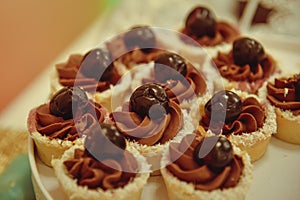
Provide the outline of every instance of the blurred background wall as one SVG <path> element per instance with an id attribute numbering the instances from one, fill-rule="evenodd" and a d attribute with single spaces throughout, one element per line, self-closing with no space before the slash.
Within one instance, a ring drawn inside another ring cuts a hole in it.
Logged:
<path id="1" fill-rule="evenodd" d="M 6 107 L 13 98 L 25 88 L 27 84 L 39 74 L 61 52 L 77 37 L 82 33 L 87 26 L 92 23 L 95 18 L 100 14 L 104 7 L 104 0 L 47 0 L 43 1 L 39 0 L 2 0 L 0 8 L 0 91 L 1 95 L 0 106 L 0 112 Z"/>

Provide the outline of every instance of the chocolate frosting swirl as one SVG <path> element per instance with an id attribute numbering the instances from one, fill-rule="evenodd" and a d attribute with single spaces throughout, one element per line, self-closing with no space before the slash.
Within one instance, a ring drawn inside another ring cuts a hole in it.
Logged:
<path id="1" fill-rule="evenodd" d="M 64 161 L 64 164 L 72 178 L 76 179 L 78 184 L 82 186 L 86 186 L 90 189 L 94 189 L 99 188 L 106 190 L 122 187 L 131 181 L 135 177 L 139 167 L 137 161 L 129 151 L 124 151 L 124 155 L 121 161 L 117 161 L 109 158 L 100 162 L 95 159 L 85 150 L 75 149 L 74 158 Z"/>
<path id="2" fill-rule="evenodd" d="M 58 64 L 55 66 L 58 74 L 59 79 L 59 83 L 64 86 L 70 86 L 70 87 L 74 86 L 74 84 L 81 87 L 85 90 L 90 92 L 95 91 L 101 92 L 106 90 L 110 88 L 110 84 L 116 85 L 115 84 L 117 83 L 121 76 L 118 71 L 116 66 L 114 67 L 110 81 L 99 81 L 93 78 L 89 78 L 83 75 L 79 70 L 80 67 L 83 60 L 84 56 L 83 56 L 79 54 L 75 54 L 71 55 L 66 63 L 62 63 Z"/>
<path id="3" fill-rule="evenodd" d="M 199 38 L 193 35 L 188 34 L 188 31 L 184 28 L 182 31 L 183 34 L 187 35 L 197 42 L 199 44 L 202 46 L 215 46 L 220 44 L 224 42 L 231 42 L 235 40 L 240 34 L 239 30 L 235 27 L 226 22 L 220 22 L 222 21 L 218 22 L 217 21 L 217 26 L 215 36 L 213 37 L 204 36 Z M 184 41 L 185 42 L 192 45 L 196 43 L 190 41 L 190 38 L 188 41 L 186 37 L 182 37 L 182 38 Z"/>
<path id="4" fill-rule="evenodd" d="M 151 120 L 148 116 L 141 118 L 137 113 L 129 111 L 129 104 L 124 104 L 122 110 L 123 111 L 118 111 L 111 113 L 111 117 L 113 122 L 121 133 L 125 135 L 126 137 L 136 141 L 141 144 L 151 146 L 157 144 L 163 144 L 170 140 L 174 138 L 182 127 L 183 125 L 183 119 L 181 110 L 178 104 L 174 101 L 170 101 L 169 106 L 170 112 L 163 117 L 155 120 Z"/>
<path id="5" fill-rule="evenodd" d="M 255 93 L 262 85 L 267 78 L 275 72 L 276 68 L 275 62 L 271 56 L 267 55 L 263 61 L 257 65 L 257 69 L 252 71 L 250 65 L 240 66 L 236 65 L 232 55 L 232 51 L 228 52 L 230 53 L 226 53 L 218 52 L 217 58 L 213 58 L 214 63 L 218 69 L 221 75 L 230 81 L 239 81 L 239 89 L 246 90 L 251 93 Z"/>
<path id="6" fill-rule="evenodd" d="M 273 105 L 284 110 L 290 110 L 295 116 L 300 115 L 300 101 L 296 99 L 295 85 L 296 83 L 300 78 L 300 74 L 296 75 L 292 76 L 294 77 L 282 78 L 276 78 L 273 85 L 270 81 L 267 85 L 267 91 L 268 93 L 267 98 L 270 102 Z"/>
<path id="7" fill-rule="evenodd" d="M 124 40 L 122 36 L 118 37 L 114 38 L 114 40 L 107 42 L 106 45 L 107 48 L 111 53 L 113 59 L 123 64 L 129 68 L 133 67 L 137 64 L 146 63 L 148 63 L 153 60 L 160 54 L 165 51 L 154 46 L 143 51 L 139 48 L 137 47 L 132 50 L 129 51 L 126 47 L 123 40 Z"/>
<path id="8" fill-rule="evenodd" d="M 187 66 L 187 73 L 185 77 L 186 81 L 174 80 L 168 80 L 167 82 L 163 83 L 157 83 L 160 85 L 166 90 L 167 95 L 169 99 L 178 103 L 180 103 L 184 100 L 188 100 L 193 98 L 193 97 L 202 95 L 203 94 L 207 91 L 207 87 L 205 79 L 203 75 L 196 69 L 192 65 L 188 63 Z M 143 84 L 149 83 L 156 82 L 155 77 L 147 79 L 143 79 Z"/>
<path id="9" fill-rule="evenodd" d="M 49 104 L 44 104 L 36 108 L 36 130 L 43 135 L 47 136 L 51 139 L 59 139 L 73 141 L 79 137 L 78 131 L 79 129 L 81 133 L 85 134 L 88 130 L 93 124 L 98 123 L 91 113 L 95 112 L 99 122 L 103 122 L 105 118 L 107 112 L 105 108 L 98 104 L 91 101 L 89 101 L 87 106 L 85 110 L 77 113 L 75 119 L 71 119 L 65 120 L 61 117 L 58 117 L 50 113 Z"/>
<path id="10" fill-rule="evenodd" d="M 190 183 L 193 183 L 196 189 L 209 191 L 217 189 L 221 189 L 233 187 L 237 185 L 243 170 L 244 166 L 242 158 L 237 155 L 234 155 L 233 160 L 226 166 L 222 170 L 217 172 L 210 169 L 206 164 L 198 165 L 195 161 L 193 157 L 194 151 L 198 144 L 202 141 L 203 137 L 191 134 L 184 137 L 181 143 L 171 143 L 169 147 L 170 158 L 171 164 L 165 167 L 169 171 L 180 180 Z"/>
<path id="11" fill-rule="evenodd" d="M 242 110 L 239 116 L 232 120 L 227 122 L 210 122 L 210 118 L 206 115 L 203 116 L 200 122 L 200 125 L 204 126 L 206 130 L 210 129 L 215 133 L 219 133 L 220 131 L 220 127 L 222 127 L 221 133 L 226 135 L 230 134 L 234 134 L 238 135 L 238 134 L 255 132 L 256 131 L 263 126 L 264 121 L 265 117 L 264 110 L 262 106 L 255 97 L 248 97 L 242 101 Z"/>

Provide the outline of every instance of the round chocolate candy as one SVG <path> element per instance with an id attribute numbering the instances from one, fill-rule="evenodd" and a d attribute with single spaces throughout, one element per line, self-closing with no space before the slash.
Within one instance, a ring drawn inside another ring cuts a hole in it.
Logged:
<path id="1" fill-rule="evenodd" d="M 192 10 L 188 16 L 185 23 L 186 29 L 189 34 L 194 35 L 200 38 L 201 37 L 206 36 L 210 37 L 214 37 L 216 32 L 217 24 L 214 14 L 208 9 L 204 7 L 199 6 Z"/>
<path id="2" fill-rule="evenodd" d="M 129 31 L 124 34 L 124 42 L 128 50 L 130 51 L 138 47 L 139 48 L 143 51 L 146 52 L 150 51 L 151 49 L 155 47 L 156 43 L 156 40 L 154 32 L 148 27 L 146 26 L 136 26 L 138 27 L 134 27 Z"/>
<path id="3" fill-rule="evenodd" d="M 300 101 L 300 76 L 299 76 L 295 84 L 295 99 L 298 101 Z"/>
<path id="4" fill-rule="evenodd" d="M 166 82 L 166 81 L 171 79 L 174 80 L 178 80 L 185 79 L 184 77 L 186 76 L 187 72 L 187 66 L 185 61 L 182 57 L 178 55 L 173 53 L 167 52 L 168 53 L 163 53 L 158 56 L 155 60 L 154 70 L 155 78 L 158 81 L 162 83 Z"/>
<path id="5" fill-rule="evenodd" d="M 232 49 L 233 55 L 234 63 L 242 67 L 243 66 L 247 64 L 249 64 L 250 65 L 252 70 L 256 70 L 257 65 L 263 60 L 266 56 L 263 46 L 260 43 L 253 39 L 245 37 L 243 37 L 234 41 L 233 46 L 233 51 Z"/>
<path id="6" fill-rule="evenodd" d="M 86 106 L 88 102 L 88 98 L 85 92 L 81 88 L 77 87 L 65 87 L 60 90 L 54 94 L 50 101 L 50 107 L 49 105 L 50 113 L 52 114 L 59 117 L 63 117 L 63 119 L 68 119 L 73 118 L 73 113 L 74 113 L 78 112 L 76 111 L 82 109 Z"/>
<path id="7" fill-rule="evenodd" d="M 160 85 L 152 83 L 148 84 L 146 84 L 139 87 L 134 91 L 130 98 L 130 110 L 133 112 L 137 113 L 140 117 L 145 118 L 143 117 L 147 116 L 151 119 L 157 119 L 162 117 L 167 113 L 169 112 L 169 100 L 165 91 Z"/>
<path id="8" fill-rule="evenodd" d="M 233 149 L 231 144 L 227 138 L 220 136 L 222 137 L 216 136 L 212 136 L 210 137 L 205 137 L 196 147 L 194 151 L 194 159 L 200 166 L 206 164 L 210 169 L 218 171 L 219 170 L 226 166 L 232 161 L 233 157 Z"/>
<path id="9" fill-rule="evenodd" d="M 116 127 L 112 125 L 102 123 L 102 124 L 91 127 L 90 131 L 87 135 L 85 141 L 85 147 L 88 152 L 96 159 L 100 161 L 106 159 L 111 158 L 119 160 L 121 160 L 123 156 L 124 151 L 126 148 L 126 141 L 123 135 L 119 133 Z"/>
<path id="10" fill-rule="evenodd" d="M 113 70 L 114 67 L 112 59 L 110 53 L 101 49 L 97 48 L 90 51 L 85 54 L 79 70 L 81 73 L 87 77 L 102 81 L 109 81 L 111 77 Z"/>
<path id="11" fill-rule="evenodd" d="M 235 119 L 241 113 L 242 109 L 242 102 L 239 96 L 235 93 L 231 91 L 223 90 L 222 90 L 213 95 L 211 99 L 205 104 L 205 112 L 208 117 L 210 117 L 211 120 L 215 122 L 219 122 L 223 120 L 225 120 L 225 122 L 228 122 Z"/>

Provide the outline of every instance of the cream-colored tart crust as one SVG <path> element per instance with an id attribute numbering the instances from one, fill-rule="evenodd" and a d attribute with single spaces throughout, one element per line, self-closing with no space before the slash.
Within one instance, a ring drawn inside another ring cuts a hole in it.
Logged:
<path id="1" fill-rule="evenodd" d="M 277 127 L 277 132 L 274 136 L 284 141 L 295 144 L 300 144 L 300 116 L 295 116 L 289 111 L 283 111 L 282 109 L 276 108 L 275 108 L 277 124 L 278 128 Z"/>
<path id="2" fill-rule="evenodd" d="M 74 157 L 74 150 L 77 148 L 84 149 L 84 146 L 74 146 L 66 151 L 60 159 L 56 159 L 52 160 L 52 164 L 54 168 L 54 171 L 61 187 L 65 193 L 67 199 L 77 200 L 84 199 L 96 200 L 100 199 L 107 200 L 120 200 L 118 199 L 127 200 L 138 200 L 141 198 L 141 194 L 144 186 L 146 184 L 149 177 L 149 170 L 150 166 L 147 163 L 144 157 L 139 154 L 134 148 L 129 147 L 126 149 L 133 153 L 134 157 L 137 159 L 140 169 L 141 173 L 137 174 L 135 178 L 124 187 L 111 190 L 107 190 L 105 191 L 99 188 L 95 190 L 88 189 L 88 186 L 80 186 L 76 183 L 76 179 L 72 179 L 68 174 L 66 167 L 64 165 L 64 161 Z"/>
<path id="3" fill-rule="evenodd" d="M 277 132 L 273 135 L 277 138 L 284 141 L 295 144 L 300 144 L 300 114 L 299 116 L 295 116 L 291 111 L 278 108 L 272 105 L 269 105 L 275 110 L 277 126 Z M 265 101 L 268 104 L 270 104 L 266 97 L 267 97 L 267 87 L 266 89 L 267 81 L 259 91 L 259 99 L 260 97 L 261 101 Z M 270 81 L 274 81 L 275 78 L 280 78 L 280 76 L 275 76 L 270 79 Z M 288 75 L 284 75 L 285 77 L 289 77 L 293 76 L 289 74 Z"/>
<path id="4" fill-rule="evenodd" d="M 237 185 L 234 187 L 223 189 L 218 189 L 211 191 L 196 190 L 193 183 L 189 183 L 180 180 L 171 173 L 165 168 L 161 168 L 161 173 L 167 189 L 169 200 L 224 200 L 241 199 L 245 199 L 246 194 L 251 184 L 253 177 L 252 173 L 253 167 L 250 161 L 249 155 L 244 151 L 242 151 L 238 148 L 234 146 L 234 154 L 239 155 L 242 159 L 244 166 L 240 179 Z M 161 166 L 166 166 L 168 162 L 169 152 L 167 148 L 164 152 L 161 162 Z"/>
<path id="5" fill-rule="evenodd" d="M 53 159 L 60 158 L 66 150 L 70 148 L 75 145 L 83 145 L 83 138 L 79 138 L 73 141 L 70 141 L 58 139 L 51 139 L 48 137 L 43 135 L 36 131 L 30 134 L 30 135 L 36 145 L 37 153 L 41 161 L 48 166 L 51 167 L 51 160 Z"/>

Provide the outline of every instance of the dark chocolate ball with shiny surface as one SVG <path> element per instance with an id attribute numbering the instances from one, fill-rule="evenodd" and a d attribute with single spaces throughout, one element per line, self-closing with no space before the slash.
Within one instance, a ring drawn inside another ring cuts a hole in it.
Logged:
<path id="1" fill-rule="evenodd" d="M 80 66 L 80 67 L 79 71 L 87 77 L 102 81 L 109 81 L 111 77 L 113 70 L 114 66 L 113 61 L 109 52 L 103 50 L 98 48 L 96 48 L 86 53 Z"/>
<path id="2" fill-rule="evenodd" d="M 194 159 L 200 166 L 206 164 L 210 169 L 218 171 L 226 166 L 232 161 L 233 157 L 233 150 L 232 146 L 230 142 L 227 138 L 220 136 L 222 137 L 216 136 L 212 136 L 210 137 L 205 137 L 196 147 L 194 151 Z"/>
<path id="3" fill-rule="evenodd" d="M 205 104 L 205 112 L 206 114 L 212 121 L 217 122 L 224 120 L 226 121 L 224 122 L 228 122 L 235 119 L 235 118 L 239 116 L 242 110 L 242 102 L 239 96 L 235 93 L 231 91 L 226 90 L 222 90 L 213 95 L 211 99 Z"/>
<path id="4" fill-rule="evenodd" d="M 154 32 L 149 27 L 145 26 L 136 26 L 138 27 L 134 27 L 129 31 L 124 34 L 124 41 L 125 45 L 129 51 L 133 50 L 138 47 L 139 48 L 143 51 L 146 52 L 151 51 L 151 49 L 155 47 L 156 43 L 156 40 Z"/>
<path id="5" fill-rule="evenodd" d="M 54 94 L 50 101 L 50 107 L 49 105 L 50 113 L 52 114 L 59 117 L 63 117 L 65 119 L 69 119 L 73 118 L 73 113 L 74 113 L 78 112 L 76 111 L 82 109 L 86 106 L 88 102 L 88 98 L 85 92 L 85 91 L 78 87 L 65 87 L 60 90 Z"/>
<path id="6" fill-rule="evenodd" d="M 263 46 L 257 41 L 251 38 L 246 37 L 242 37 L 234 41 L 233 46 L 233 51 L 232 49 L 233 55 L 234 63 L 242 67 L 243 66 L 247 64 L 249 64 L 253 70 L 255 70 L 258 64 L 262 61 L 263 61 L 266 56 Z"/>
<path id="7" fill-rule="evenodd" d="M 299 74 L 297 81 L 295 83 L 295 99 L 298 101 L 300 101 L 300 76 Z"/>
<path id="8" fill-rule="evenodd" d="M 169 100 L 165 91 L 161 86 L 157 84 L 152 83 L 150 84 L 146 84 L 139 87 L 134 91 L 130 98 L 130 111 L 137 113 L 139 116 L 143 118 L 143 117 L 147 116 L 151 119 L 157 119 L 162 117 L 169 112 Z"/>
<path id="9" fill-rule="evenodd" d="M 217 24 L 214 14 L 208 9 L 204 7 L 199 6 L 192 10 L 188 16 L 185 23 L 186 29 L 187 30 L 189 34 L 194 35 L 200 38 L 201 37 L 206 36 L 210 37 L 214 37 L 216 32 Z"/>
<path id="10" fill-rule="evenodd" d="M 115 126 L 108 124 L 101 123 L 103 124 L 93 126 L 90 131 L 87 135 L 85 141 L 85 147 L 90 154 L 96 159 L 100 161 L 106 159 L 112 158 L 117 160 L 121 160 L 123 156 L 124 152 L 126 148 L 126 141 L 123 135 L 119 133 L 119 132 Z"/>
<path id="11" fill-rule="evenodd" d="M 154 71 L 155 79 L 160 82 L 163 83 L 169 80 L 184 80 L 187 73 L 187 65 L 185 60 L 180 56 L 174 53 L 173 53 L 167 52 L 169 53 L 164 53 L 159 55 L 155 60 Z"/>

